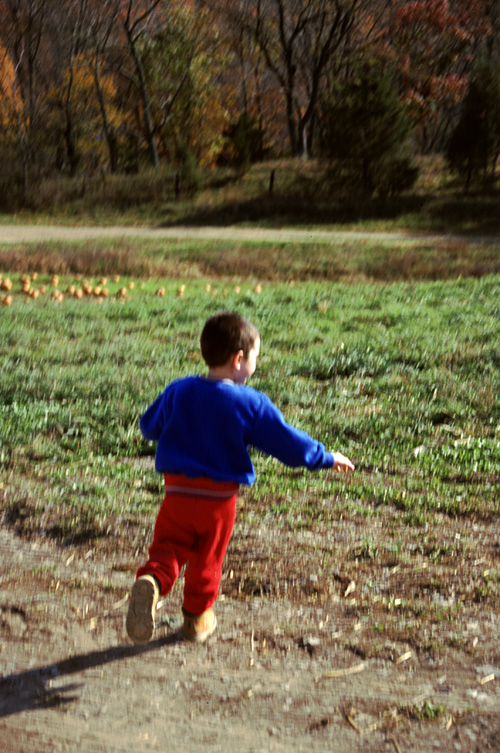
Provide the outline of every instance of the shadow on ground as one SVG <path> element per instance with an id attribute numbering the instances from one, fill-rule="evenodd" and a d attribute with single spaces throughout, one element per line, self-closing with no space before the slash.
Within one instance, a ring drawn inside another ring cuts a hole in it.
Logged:
<path id="1" fill-rule="evenodd" d="M 416 225 L 420 223 L 432 232 L 483 235 L 500 234 L 500 195 L 483 195 L 453 196 L 438 199 L 425 195 L 417 195 L 380 199 L 360 198 L 349 202 L 317 196 L 298 196 L 294 194 L 275 194 L 263 193 L 251 199 L 229 201 L 216 206 L 198 206 L 181 218 L 176 214 L 160 223 L 160 227 L 170 227 L 181 224 L 189 227 L 208 226 L 230 227 L 234 225 L 257 222 L 264 227 L 274 228 L 286 226 L 310 225 L 353 224 L 364 221 L 392 221 L 414 215 Z"/>
<path id="2" fill-rule="evenodd" d="M 62 678 L 101 666 L 138 656 L 178 642 L 179 638 L 178 633 L 174 633 L 153 641 L 144 646 L 120 646 L 78 655 L 44 666 L 7 676 L 0 680 L 0 718 L 9 716 L 26 711 L 62 707 L 79 699 L 76 693 L 84 683 L 63 684 Z"/>

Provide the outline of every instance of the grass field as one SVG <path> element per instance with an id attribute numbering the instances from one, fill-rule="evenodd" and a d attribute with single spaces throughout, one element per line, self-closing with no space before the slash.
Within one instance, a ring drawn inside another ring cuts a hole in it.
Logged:
<path id="1" fill-rule="evenodd" d="M 408 589 L 418 581 L 419 593 L 412 592 L 413 609 L 419 610 L 418 594 L 444 593 L 453 581 L 453 607 L 438 606 L 446 617 L 463 604 L 477 602 L 496 610 L 500 607 L 497 530 L 500 508 L 500 275 L 427 280 L 367 280 L 369 255 L 345 253 L 346 263 L 360 265 L 347 283 L 317 278 L 301 282 L 302 268 L 277 263 L 259 292 L 250 276 L 209 275 L 186 245 L 176 275 L 186 272 L 185 289 L 180 290 L 181 279 L 148 277 L 157 270 L 151 249 L 142 250 L 152 269 L 133 267 L 134 254 L 113 257 L 108 246 L 92 254 L 52 249 L 52 261 L 60 265 L 59 291 L 85 283 L 64 259 L 84 260 L 94 289 L 99 284 L 102 292 L 78 299 L 67 293 L 61 303 L 50 297 L 51 275 L 40 273 L 30 287 L 47 290 L 35 300 L 20 293 L 21 267 L 42 262 L 30 251 L 14 259 L 2 250 L 3 278 L 10 275 L 12 304 L 0 307 L 0 452 L 2 512 L 20 534 L 49 536 L 64 545 L 145 547 L 161 497 L 161 479 L 151 470 L 155 446 L 142 440 L 137 423 L 141 413 L 172 378 L 204 370 L 197 343 L 204 319 L 221 308 L 235 308 L 256 323 L 262 335 L 261 357 L 251 386 L 264 390 L 280 406 L 290 422 L 348 455 L 357 465 L 356 473 L 346 478 L 287 469 L 255 452 L 257 484 L 241 493 L 238 530 L 255 531 L 262 525 L 284 532 L 324 533 L 335 523 L 351 523 L 358 533 L 347 547 L 333 537 L 329 546 L 311 546 L 282 563 L 285 575 L 272 564 L 246 563 L 236 536 L 230 558 L 237 594 L 278 592 L 286 580 L 302 599 L 312 595 L 298 576 L 306 568 L 316 585 L 314 598 L 321 598 L 322 587 L 347 561 L 363 571 L 365 597 L 373 607 L 372 579 L 385 568 L 397 568 Z M 481 558 L 487 563 L 457 579 L 452 573 Z M 377 263 L 388 271 L 395 249 L 380 250 Z M 462 251 L 464 264 L 472 264 L 475 251 Z M 122 278 L 113 282 L 111 263 Z M 317 263 L 327 265 L 327 250 Z M 403 584 L 401 608 L 407 603 Z M 332 268 L 338 260 L 330 250 Z M 165 297 L 154 295 L 163 286 Z M 126 287 L 124 298 L 115 294 Z"/>

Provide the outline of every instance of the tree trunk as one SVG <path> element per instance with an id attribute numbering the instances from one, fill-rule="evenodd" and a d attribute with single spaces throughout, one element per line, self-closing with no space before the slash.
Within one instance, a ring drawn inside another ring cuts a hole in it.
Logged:
<path id="1" fill-rule="evenodd" d="M 300 152 L 298 143 L 294 110 L 293 96 L 292 91 L 286 91 L 286 107 L 287 123 L 289 135 L 291 149 L 293 156 L 298 156 Z"/>
<path id="2" fill-rule="evenodd" d="M 299 122 L 299 142 L 301 146 L 301 152 L 300 157 L 305 161 L 309 159 L 308 141 L 308 133 L 306 123 L 301 119 Z"/>
<path id="3" fill-rule="evenodd" d="M 107 116 L 106 105 L 99 78 L 99 66 L 98 57 L 96 56 L 94 68 L 94 78 L 101 116 L 106 143 L 108 148 L 110 167 L 111 172 L 113 173 L 117 172 L 118 164 L 117 145 L 115 136 L 111 125 Z"/>
<path id="4" fill-rule="evenodd" d="M 160 162 L 154 132 L 154 128 L 151 113 L 151 109 L 144 68 L 136 48 L 135 41 L 129 29 L 124 25 L 130 53 L 134 62 L 138 79 L 139 89 L 143 106 L 143 110 L 146 140 L 148 145 L 152 165 L 156 169 L 160 167 Z"/>

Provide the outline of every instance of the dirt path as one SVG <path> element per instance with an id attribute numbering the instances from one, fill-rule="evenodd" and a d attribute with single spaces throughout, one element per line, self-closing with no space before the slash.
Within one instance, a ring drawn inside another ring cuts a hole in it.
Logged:
<path id="1" fill-rule="evenodd" d="M 199 239 L 237 241 L 248 241 L 300 243 L 310 242 L 321 243 L 337 243 L 341 242 L 375 240 L 381 243 L 414 243 L 418 239 L 438 244 L 453 241 L 475 244 L 486 243 L 500 243 L 500 239 L 492 237 L 473 237 L 442 235 L 431 235 L 390 232 L 337 231 L 314 229 L 305 230 L 227 227 L 174 227 L 162 228 L 140 227 L 55 226 L 39 225 L 0 225 L 0 245 L 5 244 L 44 242 L 53 241 L 76 241 L 92 239 L 121 238 L 172 239 Z"/>

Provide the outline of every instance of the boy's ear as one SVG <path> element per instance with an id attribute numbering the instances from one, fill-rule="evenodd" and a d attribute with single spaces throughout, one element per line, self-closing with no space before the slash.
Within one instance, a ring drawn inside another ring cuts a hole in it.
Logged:
<path id="1" fill-rule="evenodd" d="M 238 371 L 240 370 L 241 366 L 241 362 L 244 358 L 244 351 L 241 349 L 231 357 L 231 364 L 234 369 Z"/>

